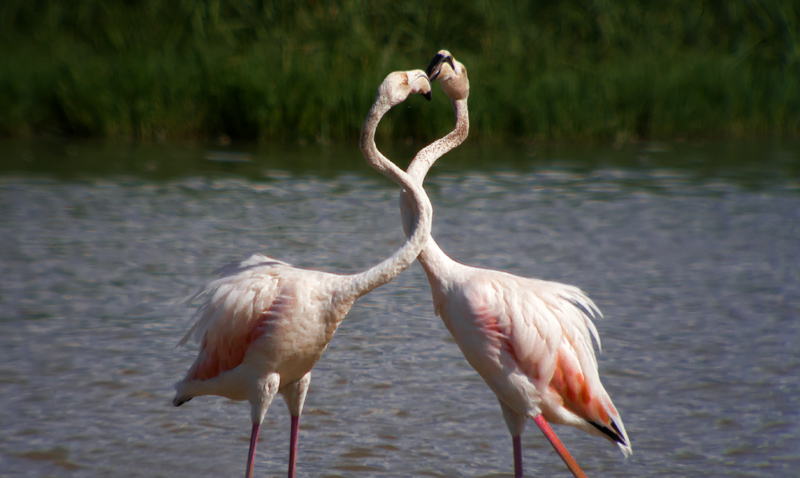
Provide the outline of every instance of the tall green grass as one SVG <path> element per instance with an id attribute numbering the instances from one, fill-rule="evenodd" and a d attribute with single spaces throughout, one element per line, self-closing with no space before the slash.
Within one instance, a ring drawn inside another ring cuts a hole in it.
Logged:
<path id="1" fill-rule="evenodd" d="M 123 2 L 6 0 L 0 7 L 0 135 L 21 136 L 47 134 L 142 138 L 211 137 L 220 135 L 275 141 L 328 142 L 355 139 L 377 86 L 388 71 L 424 67 L 438 49 L 447 48 L 468 67 L 471 83 L 472 136 L 487 140 L 591 140 L 646 138 L 799 136 L 800 127 L 800 10 L 791 2 L 750 0 L 745 2 L 675 0 L 671 2 L 624 1 L 434 2 L 319 1 L 304 3 L 263 0 L 201 1 L 132 0 Z M 379 134 L 395 138 L 432 137 L 450 129 L 454 120 L 442 94 L 432 105 L 410 102 L 386 119 Z"/>

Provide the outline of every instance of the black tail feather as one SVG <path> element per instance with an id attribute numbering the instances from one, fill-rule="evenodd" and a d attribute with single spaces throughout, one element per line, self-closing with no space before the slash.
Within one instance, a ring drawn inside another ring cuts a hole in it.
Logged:
<path id="1" fill-rule="evenodd" d="M 611 424 L 611 429 L 606 426 L 589 421 L 589 423 L 615 443 L 619 443 L 626 446 L 629 446 L 629 444 L 625 442 L 624 436 L 615 423 L 612 419 Z"/>
<path id="2" fill-rule="evenodd" d="M 177 407 L 191 400 L 193 398 L 191 397 L 183 400 L 179 400 L 177 397 L 173 400 L 173 405 Z"/>

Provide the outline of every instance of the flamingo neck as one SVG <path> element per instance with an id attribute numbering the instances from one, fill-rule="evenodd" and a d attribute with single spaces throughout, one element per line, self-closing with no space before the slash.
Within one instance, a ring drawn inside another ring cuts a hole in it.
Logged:
<path id="1" fill-rule="evenodd" d="M 429 237 L 432 220 L 432 207 L 421 185 L 412 180 L 410 176 L 385 157 L 377 148 L 375 141 L 375 132 L 382 117 L 393 105 L 380 92 L 362 127 L 360 147 L 367 163 L 409 192 L 412 213 L 416 218 L 411 227 L 411 232 L 404 244 L 390 257 L 369 269 L 352 277 L 353 292 L 357 298 L 380 286 L 389 282 L 413 262 Z"/>
<path id="2" fill-rule="evenodd" d="M 452 101 L 456 119 L 456 125 L 452 131 L 440 139 L 435 141 L 418 152 L 408 167 L 407 171 L 411 178 L 421 184 L 422 184 L 429 170 L 438 159 L 448 152 L 454 149 L 464 142 L 468 135 L 469 129 L 469 120 L 467 102 L 467 98 Z"/>
<path id="3" fill-rule="evenodd" d="M 462 144 L 469 134 L 469 122 L 467 98 L 452 101 L 456 119 L 456 124 L 453 130 L 443 137 L 422 149 L 415 157 L 408 168 L 408 174 L 416 183 L 422 185 L 429 170 L 440 157 Z M 419 261 L 425 270 L 432 286 L 437 279 L 441 280 L 448 272 L 454 270 L 455 261 L 445 254 L 432 237 L 429 237 L 418 257 Z M 413 211 L 408 191 L 403 191 L 400 199 L 404 230 L 408 235 L 416 218 Z"/>
<path id="4" fill-rule="evenodd" d="M 449 282 L 448 277 L 458 271 L 460 264 L 451 258 L 443 251 L 431 236 L 426 243 L 417 258 L 425 271 L 431 285 L 437 285 L 444 288 L 445 283 Z"/>

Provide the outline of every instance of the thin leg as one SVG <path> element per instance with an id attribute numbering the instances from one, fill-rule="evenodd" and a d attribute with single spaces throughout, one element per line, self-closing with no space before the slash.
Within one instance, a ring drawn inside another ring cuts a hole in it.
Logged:
<path id="1" fill-rule="evenodd" d="M 295 474 L 299 427 L 299 418 L 302 413 L 304 403 L 310 382 L 310 371 L 298 380 L 287 385 L 282 392 L 285 401 L 289 409 L 291 418 L 290 451 L 288 473 L 288 478 L 294 478 Z"/>
<path id="2" fill-rule="evenodd" d="M 509 407 L 504 402 L 499 401 L 505 422 L 512 437 L 514 465 L 514 478 L 523 478 L 522 452 L 521 445 L 521 438 L 526 422 L 526 416 L 516 412 Z"/>
<path id="3" fill-rule="evenodd" d="M 292 415 L 291 418 L 290 446 L 290 450 L 288 472 L 288 478 L 294 478 L 295 476 L 296 461 L 298 441 L 299 427 L 299 416 Z"/>
<path id="4" fill-rule="evenodd" d="M 513 448 L 514 468 L 514 478 L 523 478 L 522 454 L 521 443 L 521 435 L 517 435 L 512 437 Z"/>
<path id="5" fill-rule="evenodd" d="M 533 419 L 550 442 L 567 466 L 576 478 L 586 478 L 585 473 L 580 468 L 577 463 L 558 438 L 555 433 L 541 414 Z"/>
<path id="6" fill-rule="evenodd" d="M 260 428 L 260 423 L 253 423 L 252 427 L 250 443 L 246 473 L 245 478 L 252 478 L 253 473 L 255 452 Z"/>
<path id="7" fill-rule="evenodd" d="M 252 478 L 257 441 L 260 428 L 267 410 L 275 396 L 278 392 L 280 384 L 280 376 L 276 373 L 272 372 L 263 377 L 259 378 L 252 386 L 248 393 L 250 396 L 252 428 L 249 453 L 246 474 L 246 478 Z"/>

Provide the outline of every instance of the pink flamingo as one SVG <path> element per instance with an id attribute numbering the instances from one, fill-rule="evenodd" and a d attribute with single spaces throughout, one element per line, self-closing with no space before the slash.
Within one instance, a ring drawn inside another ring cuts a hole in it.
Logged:
<path id="1" fill-rule="evenodd" d="M 522 477 L 521 435 L 528 417 L 534 420 L 576 477 L 585 475 L 546 422 L 570 425 L 593 434 L 604 436 L 618 445 L 626 456 L 631 453 L 630 443 L 621 419 L 600 381 L 592 340 L 592 336 L 600 348 L 600 339 L 591 318 L 601 315 L 595 304 L 579 288 L 559 283 L 517 276 L 503 272 L 467 266 L 449 258 L 430 237 L 418 257 L 429 279 L 436 315 L 440 316 L 469 363 L 486 382 L 498 398 L 504 419 L 512 437 L 515 477 Z M 420 151 L 408 167 L 408 174 L 420 184 L 436 159 L 461 144 L 467 136 L 469 128 L 467 104 L 469 85 L 466 68 L 442 49 L 433 59 L 427 70 L 430 80 L 439 80 L 443 91 L 451 99 L 456 115 L 456 126 L 452 132 Z M 414 216 L 408 193 L 403 191 L 401 200 L 404 228 L 409 232 Z"/>
<path id="2" fill-rule="evenodd" d="M 353 275 L 342 275 L 295 268 L 284 262 L 257 254 L 242 262 L 223 269 L 220 277 L 206 285 L 195 297 L 203 295 L 204 301 L 195 314 L 196 321 L 179 344 L 185 344 L 191 336 L 201 343 L 198 357 L 182 381 L 177 383 L 173 405 L 179 406 L 196 396 L 216 395 L 235 400 L 249 400 L 251 407 L 252 427 L 246 477 L 252 477 L 256 445 L 261 423 L 275 395 L 282 394 L 291 414 L 290 454 L 288 469 L 289 478 L 295 474 L 299 421 L 310 380 L 310 371 L 327 347 L 339 325 L 357 299 L 376 288 L 389 282 L 413 262 L 430 233 L 432 207 L 421 186 L 379 152 L 374 141 L 375 131 L 382 115 L 413 93 L 420 93 L 430 99 L 431 87 L 427 76 L 420 70 L 391 73 L 382 83 L 362 129 L 361 148 L 367 163 L 410 192 L 417 219 L 407 241 L 392 256 L 368 270 Z"/>

